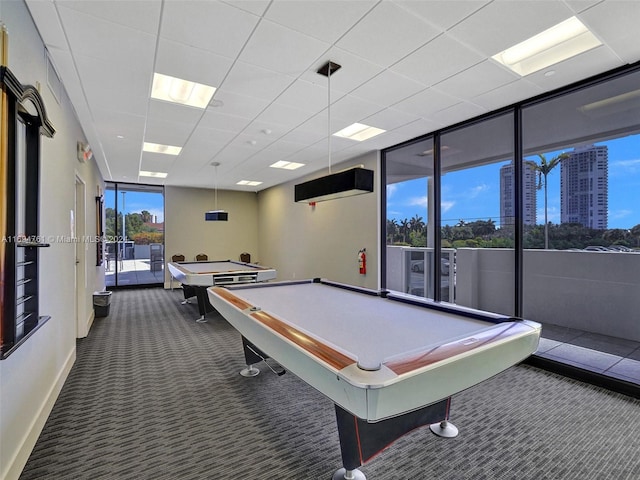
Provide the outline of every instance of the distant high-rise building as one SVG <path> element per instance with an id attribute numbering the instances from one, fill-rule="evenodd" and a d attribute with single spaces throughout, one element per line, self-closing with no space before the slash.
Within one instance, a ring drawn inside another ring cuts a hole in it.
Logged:
<path id="1" fill-rule="evenodd" d="M 586 227 L 597 229 L 607 229 L 608 223 L 608 147 L 590 145 L 576 148 L 570 153 L 568 158 L 561 161 L 561 223 L 579 223 Z"/>
<path id="2" fill-rule="evenodd" d="M 501 226 L 508 225 L 513 225 L 515 220 L 514 187 L 514 167 L 513 162 L 500 167 L 500 210 Z M 525 161 L 523 171 L 524 182 L 523 185 L 523 217 L 525 225 L 536 225 L 537 198 L 536 191 L 536 176 L 535 163 L 530 161 Z"/>

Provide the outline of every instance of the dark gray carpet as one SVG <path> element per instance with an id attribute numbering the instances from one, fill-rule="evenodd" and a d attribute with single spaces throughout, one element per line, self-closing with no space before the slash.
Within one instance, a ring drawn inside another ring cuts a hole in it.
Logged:
<path id="1" fill-rule="evenodd" d="M 212 313 L 208 324 L 195 323 L 198 314 L 194 305 L 180 305 L 181 292 L 150 289 L 113 292 L 110 316 L 95 321 L 88 338 L 78 341 L 77 360 L 20 479 L 111 479 L 174 479 L 178 480 L 219 479 L 271 480 L 281 478 L 304 480 L 329 480 L 334 471 L 342 465 L 332 402 L 289 373 L 280 378 L 266 371 L 249 380 L 237 374 L 244 364 L 239 335 L 220 317 Z M 430 479 L 554 479 L 640 480 L 640 401 L 526 366 L 518 366 L 453 398 L 451 421 L 461 430 L 457 439 L 439 439 L 426 428 L 413 431 L 361 468 L 369 480 Z"/>

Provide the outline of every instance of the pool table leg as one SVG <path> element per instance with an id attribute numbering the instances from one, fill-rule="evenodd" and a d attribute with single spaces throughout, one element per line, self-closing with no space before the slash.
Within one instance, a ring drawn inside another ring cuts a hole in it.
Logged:
<path id="1" fill-rule="evenodd" d="M 345 468 L 341 468 L 334 473 L 332 480 L 366 480 L 366 476 L 361 471 L 357 469 L 353 470 L 346 470 Z"/>
<path id="2" fill-rule="evenodd" d="M 208 300 L 207 287 L 197 286 L 199 287 L 193 287 L 197 298 L 199 312 L 201 316 L 195 321 L 198 323 L 205 323 L 209 320 L 205 317 L 207 313 L 214 311 L 214 309 L 211 305 Z"/>
<path id="3" fill-rule="evenodd" d="M 281 376 L 287 372 L 279 365 L 271 366 L 267 360 L 271 357 L 259 349 L 252 343 L 248 341 L 245 337 L 242 337 L 242 341 L 247 367 L 240 372 L 241 376 L 250 377 L 257 376 L 261 371 L 253 365 L 262 361 L 274 374 Z"/>
<path id="4" fill-rule="evenodd" d="M 451 426 L 447 421 L 449 412 L 450 398 L 446 398 L 438 402 L 404 414 L 372 423 L 357 417 L 336 404 L 335 407 L 343 467 L 334 474 L 333 480 L 364 480 L 364 476 L 357 468 L 362 465 L 408 432 L 420 427 L 433 424 Z"/>

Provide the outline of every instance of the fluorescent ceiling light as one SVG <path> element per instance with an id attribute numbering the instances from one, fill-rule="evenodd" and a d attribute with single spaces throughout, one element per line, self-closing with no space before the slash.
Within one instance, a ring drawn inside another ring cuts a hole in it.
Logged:
<path id="1" fill-rule="evenodd" d="M 168 174 L 164 172 L 158 172 L 144 171 L 140 171 L 139 174 L 141 176 L 159 178 L 166 178 Z"/>
<path id="2" fill-rule="evenodd" d="M 157 73 L 154 73 L 151 98 L 157 99 L 204 109 L 207 107 L 217 88 L 210 86 L 173 77 Z"/>
<path id="3" fill-rule="evenodd" d="M 149 142 L 144 142 L 143 151 L 154 153 L 158 153 L 172 155 L 179 155 L 181 151 L 181 147 L 151 143 Z"/>
<path id="4" fill-rule="evenodd" d="M 242 180 L 238 182 L 237 181 L 237 185 L 250 186 L 257 186 L 263 183 L 264 182 L 256 181 Z"/>
<path id="5" fill-rule="evenodd" d="M 305 165 L 305 164 L 293 162 L 281 161 L 279 161 L 269 166 L 275 168 L 294 170 L 301 167 Z"/>
<path id="6" fill-rule="evenodd" d="M 384 130 L 374 127 L 358 123 L 355 123 L 351 125 L 333 134 L 333 135 L 338 137 L 347 138 L 358 141 L 363 141 L 385 132 L 387 130 Z"/>
<path id="7" fill-rule="evenodd" d="M 492 58 L 520 75 L 525 76 L 602 45 L 601 41 L 590 32 L 584 24 L 574 16 L 518 44 L 495 55 Z"/>
<path id="8" fill-rule="evenodd" d="M 638 89 L 588 104 L 578 108 L 578 110 L 585 114 L 592 116 L 602 116 L 622 113 L 622 112 L 640 108 L 640 89 Z"/>

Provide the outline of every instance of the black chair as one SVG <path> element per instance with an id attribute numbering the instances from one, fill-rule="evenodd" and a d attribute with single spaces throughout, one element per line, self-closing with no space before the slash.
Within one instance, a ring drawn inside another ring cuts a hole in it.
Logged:
<path id="1" fill-rule="evenodd" d="M 195 260 L 198 261 L 206 261 L 208 260 L 208 256 L 206 254 L 200 253 L 195 256 Z"/>
<path id="2" fill-rule="evenodd" d="M 251 256 L 249 253 L 245 252 L 244 252 L 240 254 L 240 261 L 246 263 L 251 263 Z"/>

